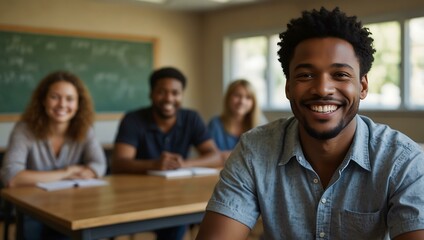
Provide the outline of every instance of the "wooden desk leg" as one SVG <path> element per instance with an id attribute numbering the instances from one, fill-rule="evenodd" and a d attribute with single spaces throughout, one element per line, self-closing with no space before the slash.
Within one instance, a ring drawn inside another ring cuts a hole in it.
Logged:
<path id="1" fill-rule="evenodd" d="M 7 201 L 1 199 L 3 206 L 1 207 L 3 207 L 2 211 L 4 215 L 3 230 L 3 240 L 9 240 L 9 231 L 11 222 L 15 220 L 12 220 L 13 217 L 14 219 L 13 212 L 13 205 Z"/>
<path id="2" fill-rule="evenodd" d="M 73 239 L 71 240 L 90 240 L 94 239 L 91 234 L 90 230 L 81 230 L 83 231 L 78 231 L 77 234 L 73 234 L 71 238 Z"/>
<path id="3" fill-rule="evenodd" d="M 16 210 L 16 240 L 24 240 L 24 214 L 18 210 Z"/>

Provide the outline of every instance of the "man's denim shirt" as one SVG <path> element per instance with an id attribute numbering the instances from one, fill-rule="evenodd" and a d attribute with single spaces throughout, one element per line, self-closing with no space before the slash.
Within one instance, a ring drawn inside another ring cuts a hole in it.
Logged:
<path id="1" fill-rule="evenodd" d="M 293 118 L 286 120 L 278 120 L 269 124 L 252 130 L 242 136 L 223 170 L 213 195 L 208 204 L 207 209 L 225 215 L 253 228 L 260 214 L 264 225 L 264 240 L 297 239 L 384 239 L 388 233 L 392 238 L 403 233 L 424 228 L 424 153 L 420 146 L 403 134 L 384 125 L 375 123 L 367 117 L 356 115 L 357 127 L 353 143 L 344 160 L 334 174 L 325 190 L 322 185 L 318 176 L 304 156 L 298 137 L 298 121 Z"/>

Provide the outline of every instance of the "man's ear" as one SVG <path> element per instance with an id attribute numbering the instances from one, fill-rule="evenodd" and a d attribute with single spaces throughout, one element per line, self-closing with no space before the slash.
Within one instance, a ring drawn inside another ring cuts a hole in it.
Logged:
<path id="1" fill-rule="evenodd" d="M 368 91 L 368 78 L 366 73 L 361 79 L 360 82 L 361 86 L 360 99 L 362 100 L 366 98 Z"/>
<path id="2" fill-rule="evenodd" d="M 290 100 L 290 96 L 289 85 L 288 80 L 286 80 L 285 89 L 285 94 L 287 99 Z"/>

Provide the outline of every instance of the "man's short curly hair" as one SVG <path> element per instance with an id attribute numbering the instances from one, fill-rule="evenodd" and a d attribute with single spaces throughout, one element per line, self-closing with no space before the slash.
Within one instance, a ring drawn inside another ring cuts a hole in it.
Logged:
<path id="1" fill-rule="evenodd" d="M 359 61 L 360 67 L 360 77 L 364 76 L 370 69 L 374 59 L 373 54 L 376 51 L 373 47 L 373 39 L 368 28 L 363 27 L 362 23 L 358 21 L 356 16 L 347 16 L 337 7 L 330 11 L 321 6 L 321 10 L 303 11 L 301 18 L 293 19 L 287 24 L 287 30 L 279 35 L 281 41 L 277 44 L 281 47 L 278 52 L 279 60 L 283 69 L 284 74 L 289 78 L 289 64 L 293 57 L 296 46 L 302 41 L 313 38 L 335 37 L 345 40 L 351 44 Z"/>
<path id="2" fill-rule="evenodd" d="M 186 87 L 186 78 L 182 72 L 176 68 L 172 67 L 164 67 L 154 71 L 150 76 L 150 90 L 153 91 L 158 81 L 165 78 L 172 78 L 177 80 L 181 82 L 183 89 Z"/>

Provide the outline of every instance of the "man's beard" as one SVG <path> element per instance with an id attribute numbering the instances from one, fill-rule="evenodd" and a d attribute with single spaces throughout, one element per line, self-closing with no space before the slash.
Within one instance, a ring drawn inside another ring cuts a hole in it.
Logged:
<path id="1" fill-rule="evenodd" d="M 329 131 L 319 132 L 314 129 L 304 120 L 304 124 L 303 124 L 306 131 L 310 136 L 319 140 L 328 140 L 333 138 L 337 136 L 345 127 L 349 125 L 349 123 L 353 120 L 357 113 L 359 108 L 359 102 L 350 108 L 347 116 L 339 122 L 337 126 Z M 293 108 L 294 102 L 290 101 L 293 110 Z"/>
<path id="2" fill-rule="evenodd" d="M 319 140 L 328 140 L 333 138 L 337 136 L 344 128 L 344 121 L 340 121 L 338 125 L 334 128 L 329 131 L 321 132 L 316 131 L 307 124 L 304 126 L 307 133 L 311 136 Z"/>
<path id="3" fill-rule="evenodd" d="M 176 116 L 176 114 L 166 114 L 162 111 L 161 110 L 161 109 L 157 107 L 153 107 L 154 111 L 159 118 L 164 120 L 172 118 Z M 179 112 L 178 111 L 178 109 L 176 109 L 175 113 Z"/>

